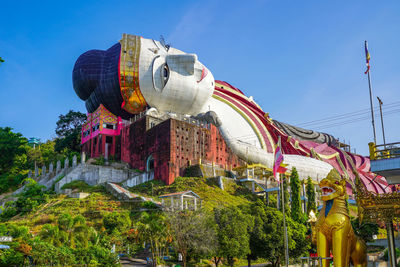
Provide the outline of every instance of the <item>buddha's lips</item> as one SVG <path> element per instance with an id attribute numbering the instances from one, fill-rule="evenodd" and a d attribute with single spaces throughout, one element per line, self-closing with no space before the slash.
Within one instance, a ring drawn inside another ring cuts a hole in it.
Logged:
<path id="1" fill-rule="evenodd" d="M 321 188 L 322 194 L 322 196 L 327 196 L 337 191 L 332 188 L 328 187 L 323 187 Z"/>
<path id="2" fill-rule="evenodd" d="M 199 81 L 196 82 L 199 83 L 207 76 L 208 72 L 208 71 L 203 65 L 201 77 Z"/>

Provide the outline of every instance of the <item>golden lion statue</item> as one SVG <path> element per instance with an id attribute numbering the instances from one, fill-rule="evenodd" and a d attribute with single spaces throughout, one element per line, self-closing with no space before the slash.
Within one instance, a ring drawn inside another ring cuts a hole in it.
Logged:
<path id="1" fill-rule="evenodd" d="M 321 198 L 324 203 L 314 227 L 313 232 L 313 239 L 317 244 L 317 250 L 319 257 L 329 257 L 332 251 L 334 267 L 346 267 L 350 266 L 350 261 L 355 267 L 362 266 L 367 266 L 366 250 L 366 246 L 365 242 L 355 235 L 350 221 L 348 209 L 346 205 L 346 182 L 334 168 L 319 184 L 322 193 Z M 322 267 L 329 267 L 329 260 L 323 260 Z"/>

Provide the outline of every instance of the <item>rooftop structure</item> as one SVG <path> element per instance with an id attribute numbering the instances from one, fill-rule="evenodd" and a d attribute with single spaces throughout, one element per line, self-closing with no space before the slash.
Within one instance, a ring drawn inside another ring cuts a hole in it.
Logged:
<path id="1" fill-rule="evenodd" d="M 121 119 L 110 112 L 101 104 L 93 113 L 88 113 L 86 122 L 82 125 L 81 139 L 81 143 L 85 152 L 91 157 L 98 157 L 102 155 L 106 157 L 116 154 L 116 137 L 120 135 L 121 127 Z"/>
<path id="2" fill-rule="evenodd" d="M 184 210 L 197 210 L 198 206 L 200 206 L 201 208 L 202 202 L 201 198 L 197 195 L 197 194 L 192 191 L 181 191 L 183 192 L 179 192 L 167 194 L 158 197 L 162 199 L 162 204 L 165 208 L 173 210 L 177 209 Z"/>

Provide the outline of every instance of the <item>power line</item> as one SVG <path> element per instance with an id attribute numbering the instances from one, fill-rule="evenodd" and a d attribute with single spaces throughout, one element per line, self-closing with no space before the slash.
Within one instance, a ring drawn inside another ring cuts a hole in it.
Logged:
<path id="1" fill-rule="evenodd" d="M 301 123 L 296 126 L 302 126 L 312 124 L 317 124 L 321 122 L 333 120 L 350 117 L 360 115 L 367 114 L 369 113 L 369 109 L 364 109 L 360 110 L 351 112 L 324 118 L 307 122 Z M 398 102 L 396 102 L 385 105 L 384 108 L 386 108 L 386 109 L 395 107 L 400 106 L 400 101 Z M 376 107 L 375 109 L 377 110 L 380 108 Z"/>
<path id="2" fill-rule="evenodd" d="M 364 109 L 356 111 L 333 116 L 311 121 L 298 124 L 295 126 L 302 127 L 309 127 L 313 125 L 323 124 L 327 122 L 341 120 L 364 115 L 369 114 L 369 109 Z M 392 110 L 387 110 L 400 106 L 400 101 L 388 104 L 384 106 L 386 113 L 391 111 Z M 380 107 L 373 108 L 377 110 L 380 109 L 378 108 Z"/>
<path id="3" fill-rule="evenodd" d="M 363 117 L 357 118 L 335 123 L 325 125 L 317 126 L 316 125 L 316 129 L 320 129 L 319 130 L 333 127 L 342 125 L 349 124 L 366 120 L 370 119 L 370 116 L 365 116 Z M 383 114 L 386 116 L 395 114 L 400 113 L 400 109 L 396 109 L 394 110 L 388 111 Z M 376 117 L 378 117 L 378 115 L 373 116 Z"/>

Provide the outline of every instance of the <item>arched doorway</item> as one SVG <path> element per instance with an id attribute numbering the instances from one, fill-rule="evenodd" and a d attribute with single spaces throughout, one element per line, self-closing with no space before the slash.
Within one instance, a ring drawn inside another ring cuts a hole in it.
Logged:
<path id="1" fill-rule="evenodd" d="M 154 169 L 154 159 L 152 155 L 148 156 L 148 157 L 146 161 L 146 171 L 149 172 L 153 171 Z"/>

